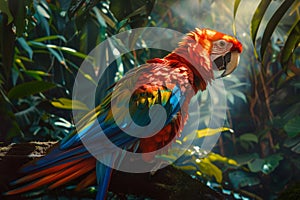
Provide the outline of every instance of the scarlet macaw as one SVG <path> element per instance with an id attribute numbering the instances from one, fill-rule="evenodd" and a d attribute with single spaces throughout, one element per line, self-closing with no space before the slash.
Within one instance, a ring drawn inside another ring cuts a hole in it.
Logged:
<path id="1" fill-rule="evenodd" d="M 80 190 L 97 182 L 98 184 L 97 200 L 105 199 L 106 192 L 108 187 L 112 169 L 98 161 L 90 154 L 82 143 L 81 139 L 104 135 L 118 146 L 133 152 L 137 152 L 146 153 L 155 151 L 169 144 L 174 137 L 179 137 L 185 123 L 188 117 L 188 107 L 191 99 L 199 90 L 204 91 L 207 85 L 214 79 L 213 66 L 217 67 L 220 71 L 224 70 L 221 76 L 225 76 L 229 74 L 237 67 L 239 55 L 242 51 L 242 45 L 236 38 L 213 30 L 196 28 L 196 29 L 188 33 L 175 50 L 163 58 L 157 58 L 150 60 L 145 64 L 137 68 L 132 69 L 117 83 L 115 88 L 116 98 L 122 99 L 122 97 L 128 95 L 123 89 L 138 86 L 132 95 L 129 104 L 131 116 L 135 122 L 141 126 L 148 124 L 150 119 L 147 114 L 153 105 L 158 104 L 162 105 L 166 111 L 167 118 L 163 128 L 157 133 L 149 137 L 143 138 L 134 137 L 124 133 L 115 122 L 117 117 L 122 121 L 123 114 L 121 110 L 117 115 L 113 115 L 111 105 L 112 97 L 112 93 L 108 94 L 99 106 L 91 113 L 85 116 L 79 131 L 73 133 L 68 136 L 46 156 L 25 166 L 22 171 L 28 175 L 15 181 L 14 184 L 23 184 L 23 186 L 7 192 L 7 195 L 11 195 L 26 192 L 44 186 L 48 186 L 48 189 L 53 189 L 83 176 L 83 179 L 78 183 L 77 190 Z M 105 147 L 97 147 L 100 154 L 105 151 Z M 143 159 L 147 161 L 151 160 L 151 156 L 144 156 Z M 124 122 L 124 123 L 123 128 L 131 125 Z M 89 123 L 84 123 L 85 119 L 88 119 Z M 113 158 L 110 162 L 114 162 Z M 113 157 L 109 155 L 108 158 Z"/>

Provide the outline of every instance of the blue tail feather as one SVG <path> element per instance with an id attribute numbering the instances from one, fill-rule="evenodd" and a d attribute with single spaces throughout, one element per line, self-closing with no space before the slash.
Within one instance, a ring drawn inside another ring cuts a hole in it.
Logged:
<path id="1" fill-rule="evenodd" d="M 49 154 L 42 158 L 38 160 L 34 163 L 30 165 L 22 167 L 22 172 L 27 173 L 39 169 L 48 168 L 57 165 L 61 164 L 78 159 L 91 157 L 91 155 L 87 153 L 87 151 L 83 145 L 77 147 L 67 151 L 63 151 L 58 148 L 58 147 L 52 150 Z"/>
<path id="2" fill-rule="evenodd" d="M 111 174 L 113 169 L 105 165 L 98 161 L 97 160 L 96 167 L 97 178 L 98 186 L 98 190 L 96 198 L 96 200 L 104 200 L 106 196 L 109 185 Z M 112 163 L 112 158 L 110 158 L 111 160 Z"/>

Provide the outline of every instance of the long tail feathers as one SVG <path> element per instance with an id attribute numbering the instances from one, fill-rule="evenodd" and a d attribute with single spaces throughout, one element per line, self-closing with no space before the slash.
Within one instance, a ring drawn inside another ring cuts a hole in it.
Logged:
<path id="1" fill-rule="evenodd" d="M 72 168 L 66 170 L 62 173 L 60 178 L 62 178 L 53 184 L 49 186 L 49 189 L 53 189 L 62 185 L 83 175 L 87 173 L 95 168 L 95 159 L 92 159 L 92 158 L 87 161 L 80 162 L 80 163 L 76 165 Z"/>
<path id="2" fill-rule="evenodd" d="M 7 195 L 13 195 L 26 192 L 40 188 L 47 185 L 51 185 L 47 188 L 53 189 L 73 180 L 89 172 L 94 170 L 95 166 L 95 158 L 91 157 L 87 159 L 82 159 L 70 161 L 63 164 L 54 166 L 34 173 L 26 176 L 15 181 L 11 184 L 25 184 L 25 185 L 5 193 Z"/>
<path id="3" fill-rule="evenodd" d="M 43 170 L 32 174 L 30 174 L 19 179 L 11 183 L 14 184 L 18 184 L 28 182 L 47 175 L 52 174 L 61 170 L 77 163 L 82 160 L 76 160 L 71 162 L 70 162 L 60 165 L 56 166 L 46 169 Z"/>

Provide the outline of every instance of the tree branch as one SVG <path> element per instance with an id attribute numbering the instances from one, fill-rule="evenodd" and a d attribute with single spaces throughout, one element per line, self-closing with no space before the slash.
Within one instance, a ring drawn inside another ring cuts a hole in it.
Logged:
<path id="1" fill-rule="evenodd" d="M 139 196 L 150 197 L 156 199 L 170 199 L 174 200 L 181 199 L 224 199 L 221 195 L 190 176 L 182 171 L 172 166 L 169 166 L 157 171 L 153 176 L 148 173 L 141 173 L 137 174 L 114 171 L 112 177 L 109 190 L 116 194 L 122 195 L 131 194 Z M 55 142 L 29 142 L 31 143 L 13 144 L 6 146 L 1 145 L 0 150 L 0 194 L 12 188 L 8 183 L 20 176 L 17 172 L 22 165 L 31 160 L 43 156 L 51 146 L 55 145 Z M 16 199 L 16 196 L 12 197 L 4 197 L 7 199 Z M 51 195 L 51 191 L 46 193 Z M 75 191 L 73 197 L 77 195 Z M 0 199 L 4 198 L 0 196 Z"/>

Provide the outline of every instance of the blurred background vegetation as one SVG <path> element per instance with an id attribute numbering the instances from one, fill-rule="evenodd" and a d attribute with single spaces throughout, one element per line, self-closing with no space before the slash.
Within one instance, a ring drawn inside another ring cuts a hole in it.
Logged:
<path id="1" fill-rule="evenodd" d="M 1 145 L 31 141 L 60 140 L 74 128 L 71 110 L 72 104 L 83 113 L 90 109 L 80 101 L 71 100 L 73 84 L 76 74 L 80 73 L 93 84 L 101 66 L 91 66 L 90 71 L 82 71 L 78 70 L 82 62 L 93 48 L 107 38 L 120 32 L 134 28 L 150 26 L 170 28 L 185 33 L 197 27 L 206 27 L 234 35 L 243 43 L 244 49 L 238 69 L 229 77 L 224 79 L 228 104 L 226 124 L 218 129 L 205 129 L 210 117 L 209 96 L 206 91 L 197 96 L 203 111 L 201 115 L 201 123 L 196 139 L 190 148 L 174 165 L 231 199 L 273 199 L 280 198 L 299 199 L 300 163 L 300 31 L 300 2 L 292 0 L 206 0 L 169 0 L 165 1 L 145 0 L 32 0 L 1 0 L 0 5 L 0 119 L 1 123 L 0 134 Z M 150 58 L 163 56 L 168 52 L 152 51 L 146 48 L 125 55 L 112 63 L 101 84 L 110 85 L 130 69 L 143 63 Z M 222 130 L 221 136 L 212 153 L 207 153 L 199 148 L 202 137 L 212 135 Z M 173 161 L 172 154 L 177 154 L 175 149 L 170 155 L 160 155 L 168 161 Z M 115 44 L 111 44 L 107 49 L 107 56 L 111 55 Z M 99 99 L 106 91 L 98 91 Z M 181 138 L 179 142 L 184 143 L 189 138 Z M 143 44 L 142 39 L 136 39 L 136 43 Z M 172 36 L 169 40 L 162 42 L 172 43 Z"/>

